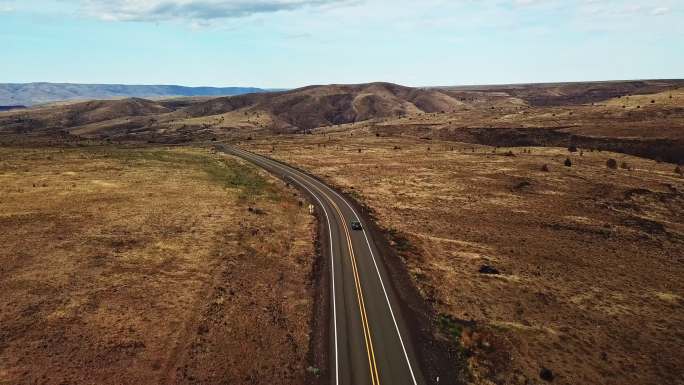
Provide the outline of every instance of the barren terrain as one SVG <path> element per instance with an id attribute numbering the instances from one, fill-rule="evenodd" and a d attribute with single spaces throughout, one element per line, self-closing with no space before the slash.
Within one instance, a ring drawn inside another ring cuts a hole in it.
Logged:
<path id="1" fill-rule="evenodd" d="M 200 149 L 87 147 L 83 148 L 0 148 L 0 380 L 4 384 L 144 384 L 237 383 L 300 384 L 305 382 L 312 310 L 313 218 L 300 205 L 296 196 L 281 183 L 234 158 L 214 154 Z"/>
<path id="2" fill-rule="evenodd" d="M 684 361 L 680 353 L 684 340 L 684 296 L 682 251 L 684 247 L 684 180 L 673 165 L 616 153 L 558 148 L 500 148 L 412 138 L 376 136 L 372 127 L 336 133 L 260 139 L 244 142 L 245 147 L 299 166 L 337 186 L 369 207 L 392 239 L 423 296 L 435 309 L 434 320 L 445 333 L 439 338 L 451 338 L 463 348 L 471 368 L 472 382 L 483 384 L 537 384 L 552 380 L 559 384 L 682 384 Z M 608 159 L 616 160 L 615 169 L 607 166 Z"/>
<path id="3" fill-rule="evenodd" d="M 0 144 L 15 145 L 30 142 L 71 143 L 85 139 L 104 140 L 115 143 L 126 142 L 184 143 L 213 140 L 227 140 L 285 133 L 306 133 L 313 130 L 351 128 L 360 125 L 371 125 L 375 131 L 389 135 L 407 135 L 497 146 L 549 146 L 564 147 L 572 145 L 613 151 L 684 164 L 684 82 L 680 80 L 639 81 L 441 88 L 413 88 L 387 83 L 311 86 L 289 91 L 243 95 L 211 99 L 195 98 L 156 100 L 131 99 L 87 102 L 4 112 L 0 112 Z"/>
<path id="4" fill-rule="evenodd" d="M 295 192 L 236 160 L 193 148 L 138 148 L 158 144 L 229 142 L 296 165 L 349 193 L 375 216 L 429 308 L 440 340 L 450 341 L 467 363 L 474 384 L 683 384 L 684 309 L 684 180 L 680 165 L 684 162 L 684 81 L 680 80 L 636 81 L 415 89 L 387 83 L 313 86 L 289 91 L 222 98 L 92 101 L 0 112 L 0 261 L 0 383 L 50 382 L 145 383 L 303 383 L 311 329 L 313 241 L 313 219 L 301 209 Z"/>

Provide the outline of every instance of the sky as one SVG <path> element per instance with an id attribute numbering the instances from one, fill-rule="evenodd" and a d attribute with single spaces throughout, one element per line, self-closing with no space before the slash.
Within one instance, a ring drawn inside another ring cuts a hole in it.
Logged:
<path id="1" fill-rule="evenodd" d="M 313 84 L 350 83 L 385 81 L 412 86 L 422 86 L 667 78 L 684 78 L 684 0 L 675 0 L 238 0 L 0 0 L 0 83 L 51 82 L 139 84 L 175 84 L 193 86 L 251 86 L 269 88 L 291 88 Z"/>

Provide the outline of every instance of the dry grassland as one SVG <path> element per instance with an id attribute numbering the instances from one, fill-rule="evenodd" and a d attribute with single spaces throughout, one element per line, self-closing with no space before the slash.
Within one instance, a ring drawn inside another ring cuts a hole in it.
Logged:
<path id="1" fill-rule="evenodd" d="M 558 384 L 608 384 L 612 385 L 683 384 L 684 306 L 684 178 L 674 172 L 674 165 L 608 152 L 570 151 L 557 148 L 499 148 L 406 138 L 363 136 L 349 132 L 248 141 L 244 147 L 295 164 L 340 187 L 372 209 L 403 259 L 421 293 L 436 309 L 435 323 L 444 331 L 439 338 L 453 338 L 462 348 L 469 362 L 474 384 L 539 384 L 551 379 Z M 611 157 L 617 161 L 616 170 L 605 166 Z M 568 158 L 572 167 L 563 165 Z"/>
<path id="2" fill-rule="evenodd" d="M 305 377 L 313 299 L 310 282 L 313 259 L 313 219 L 299 204 L 296 194 L 274 179 L 235 158 L 213 154 L 207 150 L 162 148 L 126 149 L 101 147 L 73 149 L 42 148 L 30 149 L 0 149 L 0 361 L 0 384 L 128 384 L 179 383 L 302 384 Z"/>

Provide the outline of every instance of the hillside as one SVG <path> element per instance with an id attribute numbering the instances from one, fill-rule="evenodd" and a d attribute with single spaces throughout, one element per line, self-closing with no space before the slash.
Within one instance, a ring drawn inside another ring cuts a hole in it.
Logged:
<path id="1" fill-rule="evenodd" d="M 219 98 L 191 106 L 183 111 L 185 116 L 196 117 L 224 114 L 242 109 L 252 112 L 263 112 L 271 116 L 276 123 L 274 127 L 291 131 L 304 131 L 319 127 L 382 118 L 395 117 L 418 113 L 448 111 L 459 109 L 464 103 L 441 91 L 413 88 L 387 83 L 371 83 L 356 85 L 318 85 L 282 92 L 244 95 L 235 97 Z"/>
<path id="2" fill-rule="evenodd" d="M 684 87 L 684 80 L 679 79 L 675 80 L 643 80 L 621 81 L 579 82 L 525 84 L 503 85 L 445 87 L 440 89 L 457 92 L 465 92 L 498 93 L 521 99 L 533 106 L 553 106 L 589 104 L 613 98 L 632 95 L 656 93 Z"/>
<path id="3" fill-rule="evenodd" d="M 573 146 L 615 151 L 671 162 L 684 162 L 684 90 L 679 79 L 619 82 L 544 84 L 505 86 L 414 88 L 388 83 L 377 83 L 350 85 L 316 85 L 288 91 L 246 94 L 228 97 L 186 97 L 151 101 L 137 98 L 60 104 L 0 113 L 0 140 L 6 144 L 47 135 L 75 140 L 79 138 L 170 143 L 213 140 L 227 140 L 275 134 L 306 133 L 316 130 L 369 130 L 383 136 L 410 136 L 500 146 Z"/>
<path id="4" fill-rule="evenodd" d="M 109 84 L 81 84 L 59 83 L 28 83 L 24 84 L 0 84 L 0 106 L 20 105 L 29 106 L 59 101 L 72 100 L 105 99 L 136 97 L 147 98 L 178 96 L 225 96 L 266 91 L 260 88 L 244 87 L 227 87 L 223 88 L 207 87 L 186 87 L 174 85 L 131 85 Z"/>

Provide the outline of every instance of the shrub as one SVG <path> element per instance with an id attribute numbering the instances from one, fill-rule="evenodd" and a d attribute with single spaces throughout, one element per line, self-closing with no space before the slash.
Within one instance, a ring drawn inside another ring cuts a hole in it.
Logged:
<path id="1" fill-rule="evenodd" d="M 624 162 L 623 161 L 620 165 L 620 168 L 624 169 L 629 170 L 631 169 L 628 163 Z"/>
<path id="2" fill-rule="evenodd" d="M 572 165 L 572 163 L 570 159 L 568 158 L 567 157 L 564 163 L 565 166 L 567 167 L 571 167 Z"/>
<path id="3" fill-rule="evenodd" d="M 307 372 L 308 372 L 317 377 L 320 375 L 321 371 L 318 367 L 310 366 L 307 368 Z"/>
<path id="4" fill-rule="evenodd" d="M 578 148 L 574 145 L 572 145 L 568 147 L 568 151 L 572 153 L 574 153 L 578 151 Z"/>
<path id="5" fill-rule="evenodd" d="M 611 158 L 612 159 L 608 159 L 606 163 L 606 166 L 611 169 L 617 169 L 617 162 L 616 160 Z"/>
<path id="6" fill-rule="evenodd" d="M 682 170 L 680 166 L 676 166 L 675 170 L 674 171 L 675 173 L 680 175 L 684 175 L 684 171 Z"/>
<path id="7" fill-rule="evenodd" d="M 550 171 L 548 166 L 549 165 L 545 164 L 541 167 L 541 171 L 545 172 L 549 172 Z"/>

